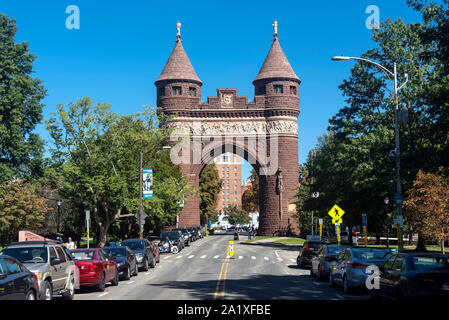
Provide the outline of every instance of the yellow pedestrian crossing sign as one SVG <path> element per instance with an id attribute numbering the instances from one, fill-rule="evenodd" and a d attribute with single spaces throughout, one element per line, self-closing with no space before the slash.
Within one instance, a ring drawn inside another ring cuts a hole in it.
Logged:
<path id="1" fill-rule="evenodd" d="M 337 205 L 333 205 L 335 206 L 327 213 L 332 217 L 332 223 L 334 224 L 338 223 L 342 223 L 342 218 L 341 218 L 344 214 L 346 212 Z"/>
<path id="2" fill-rule="evenodd" d="M 228 256 L 231 258 L 235 257 L 234 256 L 235 250 L 235 246 L 234 241 L 229 241 L 228 252 Z"/>

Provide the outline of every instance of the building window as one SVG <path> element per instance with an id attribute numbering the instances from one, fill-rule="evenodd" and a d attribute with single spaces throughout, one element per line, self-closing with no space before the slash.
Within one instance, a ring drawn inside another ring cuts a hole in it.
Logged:
<path id="1" fill-rule="evenodd" d="M 195 97 L 196 97 L 196 88 L 190 87 L 189 90 L 189 95 Z"/>
<path id="2" fill-rule="evenodd" d="M 297 88 L 294 86 L 290 86 L 290 94 L 293 95 L 297 95 Z"/>
<path id="3" fill-rule="evenodd" d="M 230 189 L 229 185 L 228 184 L 227 189 Z M 229 182 L 228 181 L 228 183 L 229 183 Z"/>
<path id="4" fill-rule="evenodd" d="M 222 158 L 222 162 L 226 162 L 224 163 L 229 162 L 229 156 L 227 155 L 223 155 Z"/>
<path id="5" fill-rule="evenodd" d="M 180 87 L 172 87 L 172 95 L 182 95 L 182 88 Z"/>
<path id="6" fill-rule="evenodd" d="M 226 171 L 229 171 L 229 167 L 225 168 L 228 170 Z"/>
<path id="7" fill-rule="evenodd" d="M 274 88 L 274 93 L 278 93 L 282 94 L 283 92 L 283 85 L 275 85 L 273 86 Z"/>
<path id="8" fill-rule="evenodd" d="M 237 201 L 237 197 L 235 197 L 235 201 Z"/>
<path id="9" fill-rule="evenodd" d="M 235 178 L 234 183 L 237 183 L 237 180 Z"/>
<path id="10" fill-rule="evenodd" d="M 237 171 L 237 167 L 234 167 L 234 170 Z"/>
<path id="11" fill-rule="evenodd" d="M 159 90 L 159 95 L 161 96 L 165 96 L 165 87 L 160 87 Z"/>
<path id="12" fill-rule="evenodd" d="M 236 190 L 235 195 L 237 195 L 237 191 Z"/>
<path id="13" fill-rule="evenodd" d="M 235 173 L 235 177 L 239 176 L 237 175 L 239 174 Z"/>

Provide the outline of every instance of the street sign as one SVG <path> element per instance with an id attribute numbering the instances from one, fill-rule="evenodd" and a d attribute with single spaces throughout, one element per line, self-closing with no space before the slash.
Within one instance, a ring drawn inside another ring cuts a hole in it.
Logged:
<path id="1" fill-rule="evenodd" d="M 403 196 L 401 195 L 395 195 L 395 204 L 402 204 L 403 202 Z"/>
<path id="2" fill-rule="evenodd" d="M 333 224 L 342 223 L 342 219 L 341 218 L 344 214 L 346 212 L 337 205 L 334 205 L 334 206 L 327 214 L 333 218 L 332 221 Z"/>
<path id="3" fill-rule="evenodd" d="M 153 198 L 153 169 L 143 169 L 143 181 L 142 179 L 143 185 L 143 199 L 149 199 Z"/>
<path id="4" fill-rule="evenodd" d="M 394 217 L 394 225 L 396 226 L 398 223 L 402 229 L 403 227 L 403 217 L 402 215 L 398 215 Z"/>

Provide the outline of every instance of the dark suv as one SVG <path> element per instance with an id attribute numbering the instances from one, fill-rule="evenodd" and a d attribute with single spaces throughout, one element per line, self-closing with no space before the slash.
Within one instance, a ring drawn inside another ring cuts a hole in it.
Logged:
<path id="1" fill-rule="evenodd" d="M 182 235 L 184 239 L 184 242 L 185 246 L 190 246 L 191 240 L 191 233 L 188 229 L 184 228 L 182 229 L 174 229 L 174 231 L 181 231 Z"/>
<path id="2" fill-rule="evenodd" d="M 311 265 L 312 258 L 316 255 L 321 246 L 325 244 L 324 242 L 316 240 L 307 240 L 301 249 L 297 258 L 297 264 L 300 268 L 304 268 L 312 266 Z"/>
<path id="3" fill-rule="evenodd" d="M 121 242 L 121 246 L 125 246 L 130 248 L 133 252 L 137 258 L 138 266 L 142 271 L 148 271 L 149 267 L 154 268 L 156 265 L 156 258 L 154 254 L 154 249 L 151 243 L 146 239 L 129 239 Z"/>

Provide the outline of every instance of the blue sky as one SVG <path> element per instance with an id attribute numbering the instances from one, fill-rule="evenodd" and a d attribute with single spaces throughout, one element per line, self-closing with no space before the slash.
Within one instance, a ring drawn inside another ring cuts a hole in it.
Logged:
<path id="1" fill-rule="evenodd" d="M 375 45 L 371 38 L 372 31 L 365 27 L 367 18 L 366 7 L 376 5 L 380 11 L 380 20 L 401 18 L 407 22 L 420 21 L 420 16 L 406 5 L 406 0 L 272 1 L 145 1 L 141 0 L 127 1 L 101 0 L 41 1 L 1 0 L 0 11 L 16 19 L 19 29 L 16 38 L 18 42 L 29 41 L 31 52 L 38 57 L 35 63 L 36 76 L 42 80 L 49 94 L 45 100 L 44 119 L 60 103 L 64 104 L 88 96 L 96 102 L 109 102 L 116 113 L 132 113 L 140 111 L 144 105 L 156 105 L 156 93 L 154 82 L 161 72 L 173 48 L 176 37 L 176 21 L 182 21 L 183 45 L 198 75 L 203 82 L 202 100 L 206 101 L 207 96 L 216 96 L 216 88 L 238 88 L 239 95 L 254 98 L 253 81 L 262 65 L 271 45 L 274 18 L 278 20 L 280 43 L 295 72 L 303 82 L 300 87 L 301 113 L 299 120 L 299 162 L 305 162 L 309 150 L 316 145 L 318 137 L 325 133 L 329 120 L 345 103 L 338 87 L 349 74 L 352 63 L 332 62 L 330 57 L 341 54 L 358 56 Z M 80 7 L 80 30 L 67 30 L 66 25 L 66 8 L 71 4 Z M 48 135 L 42 124 L 36 131 L 46 139 Z M 245 163 L 242 176 L 249 176 L 250 166 Z"/>

